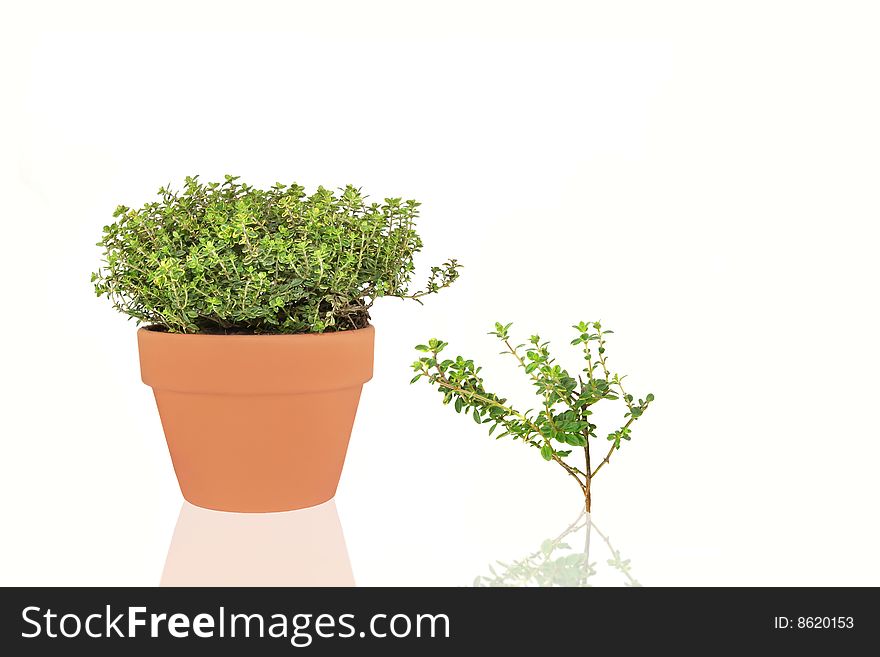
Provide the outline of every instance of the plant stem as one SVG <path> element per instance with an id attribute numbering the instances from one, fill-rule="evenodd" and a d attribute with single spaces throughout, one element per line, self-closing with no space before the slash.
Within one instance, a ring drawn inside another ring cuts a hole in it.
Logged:
<path id="1" fill-rule="evenodd" d="M 613 445 L 602 461 L 596 468 L 593 472 L 594 477 L 604 465 L 610 461 L 610 457 L 615 449 L 615 445 L 611 444 Z"/>
<path id="2" fill-rule="evenodd" d="M 585 496 L 585 509 L 589 514 L 591 507 L 591 488 L 592 476 L 589 441 L 589 434 L 585 437 L 587 441 L 584 446 L 585 462 L 585 488 L 584 492 Z"/>
<path id="3" fill-rule="evenodd" d="M 606 363 L 606 359 L 604 354 L 605 350 L 605 341 L 603 337 L 603 333 L 601 329 L 597 329 L 598 337 L 598 355 L 605 379 L 610 383 L 610 374 Z"/>
<path id="4" fill-rule="evenodd" d="M 592 473 L 593 478 L 603 466 L 610 461 L 610 457 L 615 449 L 615 444 L 612 444 L 611 448 L 602 461 L 596 468 Z M 631 417 L 622 428 L 625 429 L 629 427 L 633 422 L 637 418 Z"/>
<path id="5" fill-rule="evenodd" d="M 581 491 L 586 497 L 588 500 L 588 491 L 585 485 L 575 473 L 572 467 L 565 463 L 561 458 L 554 454 L 552 458 L 556 462 L 562 467 L 576 480 Z"/>

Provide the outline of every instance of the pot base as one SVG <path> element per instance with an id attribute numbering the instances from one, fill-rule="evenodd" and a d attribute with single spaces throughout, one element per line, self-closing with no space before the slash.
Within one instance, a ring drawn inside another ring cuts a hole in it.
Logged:
<path id="1" fill-rule="evenodd" d="M 193 505 L 212 510 L 239 512 L 274 512 L 295 510 L 315 506 L 333 498 L 340 478 L 360 393 L 360 387 L 309 394 L 236 396 L 156 391 L 155 396 L 183 497 Z"/>

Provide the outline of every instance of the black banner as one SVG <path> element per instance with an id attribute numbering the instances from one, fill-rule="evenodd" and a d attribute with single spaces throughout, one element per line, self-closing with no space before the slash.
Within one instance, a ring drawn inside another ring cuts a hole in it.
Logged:
<path id="1" fill-rule="evenodd" d="M 385 654 L 450 654 L 453 649 L 487 647 L 516 654 L 561 649 L 592 651 L 599 649 L 620 650 L 627 654 L 642 646 L 665 649 L 844 649 L 873 645 L 878 633 L 877 589 L 804 588 L 734 589 L 489 589 L 363 588 L 357 589 L 215 588 L 13 588 L 0 590 L 0 646 L 5 655 L 54 655 L 77 649 L 88 655 L 121 655 L 131 648 L 150 648 L 173 654 L 260 654 L 347 654 L 366 649 Z"/>

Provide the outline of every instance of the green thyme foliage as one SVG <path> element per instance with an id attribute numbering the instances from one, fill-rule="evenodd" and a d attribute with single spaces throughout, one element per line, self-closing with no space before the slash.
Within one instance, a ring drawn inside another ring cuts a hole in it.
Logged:
<path id="1" fill-rule="evenodd" d="M 633 423 L 642 416 L 654 399 L 653 393 L 638 399 L 624 390 L 623 377 L 609 370 L 605 337 L 612 333 L 597 322 L 580 322 L 573 327 L 578 333 L 571 345 L 582 345 L 584 368 L 574 377 L 555 361 L 549 350 L 549 344 L 533 334 L 527 343 L 514 345 L 509 332 L 511 324 L 496 323 L 491 334 L 504 344 L 503 354 L 511 356 L 530 379 L 540 402 L 537 409 L 519 411 L 503 397 L 486 389 L 480 368 L 472 360 L 461 357 L 443 358 L 441 354 L 448 344 L 436 338 L 415 347 L 424 354 L 412 366 L 415 373 L 411 383 L 424 379 L 436 386 L 444 404 L 451 404 L 457 412 L 469 414 L 476 423 L 489 425 L 489 433 L 499 438 L 507 436 L 536 448 L 544 460 L 555 462 L 577 481 L 589 512 L 592 479 L 624 441 L 631 440 Z M 598 464 L 591 460 L 590 441 L 598 438 L 596 425 L 590 421 L 594 406 L 603 400 L 622 400 L 625 407 L 624 420 L 620 427 L 604 437 L 610 444 L 606 455 Z M 577 448 L 583 456 L 583 466 L 578 466 L 567 460 Z"/>
<path id="2" fill-rule="evenodd" d="M 201 183 L 197 177 L 187 177 L 182 192 L 160 188 L 159 199 L 138 209 L 118 206 L 98 245 L 104 248 L 104 266 L 91 276 L 98 296 L 107 296 L 117 309 L 141 322 L 184 333 L 290 333 L 336 331 L 361 328 L 368 324 L 370 305 L 381 296 L 417 299 L 445 288 L 457 279 L 460 266 L 454 259 L 433 268 L 424 290 L 410 293 L 409 284 L 414 270 L 413 257 L 423 246 L 415 227 L 420 202 L 389 197 L 382 203 L 368 203 L 359 189 L 349 186 L 337 193 L 320 187 L 309 196 L 301 185 L 279 183 L 264 191 L 227 175 L 224 182 Z"/>

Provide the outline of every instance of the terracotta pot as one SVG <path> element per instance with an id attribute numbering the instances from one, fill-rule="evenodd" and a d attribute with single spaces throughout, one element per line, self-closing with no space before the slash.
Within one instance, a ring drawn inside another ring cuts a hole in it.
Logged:
<path id="1" fill-rule="evenodd" d="M 175 470 L 184 499 L 195 505 L 216 510 L 247 512 L 271 512 L 297 509 L 317 505 L 335 496 L 363 384 L 372 378 L 374 328 L 370 326 L 359 330 L 322 334 L 268 335 L 229 335 L 175 334 L 147 329 L 137 331 L 143 382 L 152 387 Z"/>

